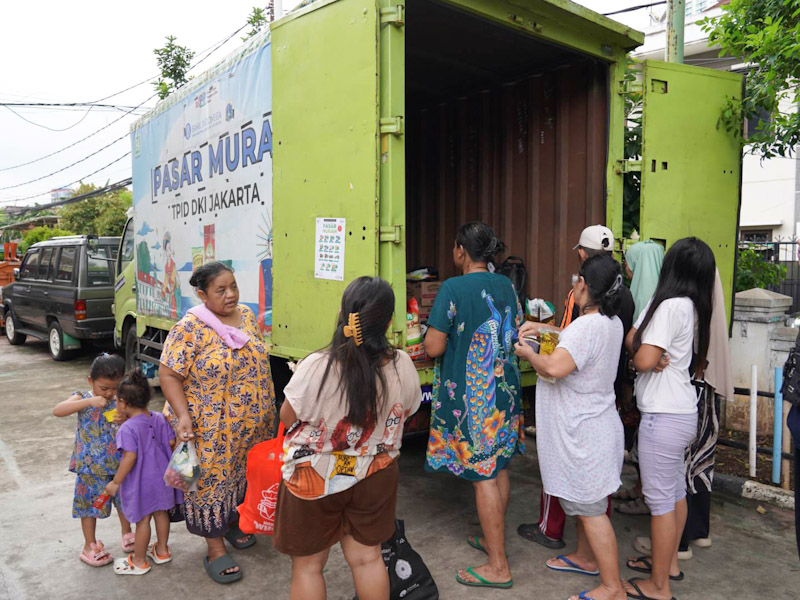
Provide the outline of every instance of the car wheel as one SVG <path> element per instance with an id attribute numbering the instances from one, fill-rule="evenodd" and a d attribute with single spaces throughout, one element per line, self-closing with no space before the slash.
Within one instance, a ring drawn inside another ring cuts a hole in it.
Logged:
<path id="1" fill-rule="evenodd" d="M 125 360 L 126 372 L 134 369 L 140 367 L 140 361 L 138 358 L 138 338 L 136 334 L 136 327 L 134 323 L 128 327 L 125 336 Z"/>
<path id="2" fill-rule="evenodd" d="M 57 361 L 62 361 L 67 359 L 70 355 L 69 351 L 64 350 L 63 333 L 61 327 L 57 321 L 53 321 L 50 325 L 48 333 L 48 347 L 52 358 Z"/>
<path id="3" fill-rule="evenodd" d="M 26 340 L 27 336 L 18 332 L 18 325 L 15 316 L 11 310 L 7 308 L 5 323 L 6 337 L 11 345 L 22 345 Z"/>

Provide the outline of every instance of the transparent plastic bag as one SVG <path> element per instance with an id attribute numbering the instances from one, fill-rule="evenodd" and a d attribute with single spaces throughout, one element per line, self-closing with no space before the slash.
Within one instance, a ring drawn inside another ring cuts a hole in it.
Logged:
<path id="1" fill-rule="evenodd" d="M 163 477 L 164 481 L 168 486 L 184 491 L 197 491 L 197 483 L 200 477 L 200 464 L 193 443 L 189 442 L 181 442 L 176 446 Z"/>

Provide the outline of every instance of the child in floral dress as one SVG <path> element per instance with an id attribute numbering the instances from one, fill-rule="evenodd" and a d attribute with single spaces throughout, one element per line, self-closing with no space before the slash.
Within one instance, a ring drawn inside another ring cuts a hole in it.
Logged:
<path id="1" fill-rule="evenodd" d="M 118 356 L 103 353 L 93 361 L 88 379 L 91 391 L 74 393 L 70 398 L 59 403 L 53 410 L 54 417 L 64 417 L 77 413 L 78 425 L 69 470 L 77 474 L 72 513 L 73 518 L 80 518 L 85 542 L 79 558 L 90 566 L 99 567 L 111 563 L 113 558 L 100 540 L 96 539 L 96 519 L 110 517 L 112 501 L 107 502 L 99 509 L 92 505 L 104 493 L 105 485 L 113 479 L 118 467 L 120 454 L 116 449 L 115 440 L 116 426 L 124 420 L 124 416 L 111 414 L 113 423 L 103 414 L 116 409 L 115 393 L 117 385 L 124 373 L 124 361 Z M 133 549 L 134 538 L 129 523 L 124 516 L 119 503 L 115 500 L 122 531 L 122 545 L 126 552 Z"/>

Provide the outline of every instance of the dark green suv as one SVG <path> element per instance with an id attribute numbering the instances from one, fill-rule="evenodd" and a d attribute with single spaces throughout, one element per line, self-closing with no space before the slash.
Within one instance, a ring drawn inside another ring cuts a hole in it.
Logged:
<path id="1" fill-rule="evenodd" d="M 28 335 L 47 342 L 51 355 L 56 361 L 68 359 L 72 351 L 81 347 L 81 340 L 112 339 L 114 326 L 112 307 L 114 296 L 113 260 L 118 252 L 119 237 L 63 236 L 35 244 L 29 248 L 18 270 L 15 270 L 16 281 L 2 288 L 2 307 L 5 319 L 6 337 L 12 345 L 23 344 Z"/>

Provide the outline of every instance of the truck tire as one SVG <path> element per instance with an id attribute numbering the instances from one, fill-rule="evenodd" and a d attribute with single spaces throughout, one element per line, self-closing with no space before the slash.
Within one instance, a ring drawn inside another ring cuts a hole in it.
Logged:
<path id="1" fill-rule="evenodd" d="M 56 361 L 63 361 L 69 359 L 73 353 L 65 350 L 64 349 L 64 345 L 63 332 L 61 326 L 57 321 L 53 321 L 49 326 L 48 335 L 48 348 L 52 358 Z"/>
<path id="2" fill-rule="evenodd" d="M 15 316 L 9 307 L 6 310 L 5 327 L 6 335 L 8 342 L 12 345 L 22 345 L 26 340 L 27 336 L 18 332 L 18 323 Z"/>
<path id="3" fill-rule="evenodd" d="M 129 326 L 126 331 L 124 339 L 124 351 L 126 372 L 130 371 L 141 366 L 137 355 L 138 351 L 138 338 L 136 334 L 136 327 L 135 324 Z"/>

